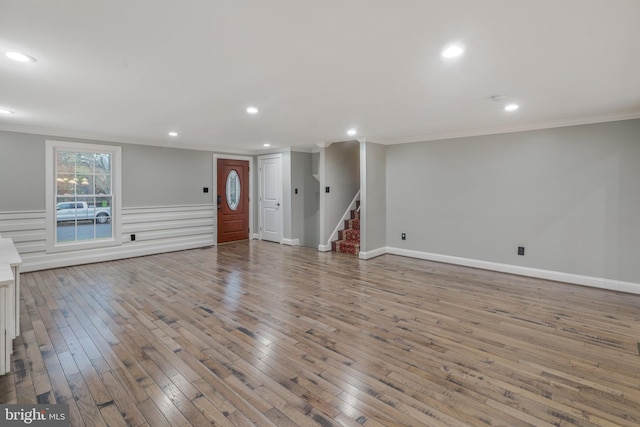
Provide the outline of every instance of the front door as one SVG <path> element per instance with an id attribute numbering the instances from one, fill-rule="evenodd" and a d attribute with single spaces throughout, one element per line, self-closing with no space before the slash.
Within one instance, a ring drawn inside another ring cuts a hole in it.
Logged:
<path id="1" fill-rule="evenodd" d="M 260 179 L 260 239 L 281 243 L 283 235 L 282 230 L 283 219 L 282 201 L 282 162 L 280 153 L 273 155 L 263 156 L 259 158 Z"/>
<path id="2" fill-rule="evenodd" d="M 223 243 L 241 240 L 247 240 L 249 237 L 249 162 L 241 160 L 221 159 L 217 159 L 217 210 L 218 214 L 217 229 L 217 243 Z"/>

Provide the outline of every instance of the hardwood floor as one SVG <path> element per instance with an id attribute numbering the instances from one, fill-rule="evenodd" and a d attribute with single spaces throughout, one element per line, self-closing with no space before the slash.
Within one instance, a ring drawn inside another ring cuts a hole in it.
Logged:
<path id="1" fill-rule="evenodd" d="M 387 255 L 366 262 L 347 255 L 252 241 L 204 249 L 23 274 L 21 336 L 16 340 L 11 373 L 0 377 L 0 403 L 69 403 L 72 425 L 157 426 L 217 425 L 226 426 L 394 426 L 640 426 L 640 295 L 625 294 Z"/>

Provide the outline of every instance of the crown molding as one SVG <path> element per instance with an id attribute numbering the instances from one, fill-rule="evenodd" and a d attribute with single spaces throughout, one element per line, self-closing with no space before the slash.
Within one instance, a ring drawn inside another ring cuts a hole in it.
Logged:
<path id="1" fill-rule="evenodd" d="M 469 137 L 508 133 L 530 131 L 584 125 L 611 122 L 638 119 L 640 118 L 640 111 L 633 111 L 625 113 L 587 118 L 582 118 L 569 120 L 549 121 L 512 126 L 487 128 L 483 128 L 461 131 L 430 133 L 420 136 L 393 138 L 376 138 L 376 143 L 387 145 L 393 145 L 409 143 L 430 141 Z"/>
<path id="2" fill-rule="evenodd" d="M 178 140 L 174 141 L 168 141 L 156 140 L 152 141 L 141 139 L 122 137 L 97 133 L 64 130 L 51 128 L 11 125 L 0 123 L 0 131 L 33 134 L 43 136 L 47 138 L 69 138 L 79 140 L 84 140 L 95 141 L 103 143 L 114 143 L 138 145 L 150 146 L 168 148 L 173 148 L 211 152 L 218 152 L 248 155 L 256 155 L 262 153 L 258 151 L 241 149 L 223 146 L 209 147 L 205 147 Z"/>
<path id="3" fill-rule="evenodd" d="M 321 148 L 326 148 L 333 144 L 333 142 L 321 141 L 323 142 L 316 142 L 316 145 Z"/>
<path id="4" fill-rule="evenodd" d="M 315 147 L 300 146 L 296 146 L 294 147 L 289 147 L 291 152 L 314 153 L 313 152 L 318 149 Z"/>
<path id="5" fill-rule="evenodd" d="M 376 144 L 391 145 L 469 137 L 547 129 L 627 120 L 640 119 L 640 111 L 636 110 L 623 113 L 567 120 L 555 120 L 511 126 L 496 127 L 447 132 L 440 132 L 408 137 L 388 138 L 375 138 Z M 185 149 L 212 152 L 222 152 L 247 155 L 261 155 L 272 151 L 253 149 L 249 150 L 223 146 L 209 147 L 193 144 L 180 140 L 169 141 L 163 140 L 149 140 L 115 136 L 91 132 L 73 131 L 51 128 L 14 125 L 0 122 L 0 131 L 35 134 L 47 137 L 68 138 L 105 142 Z M 318 148 L 303 146 L 271 149 L 276 152 L 290 151 L 309 152 L 317 152 Z M 326 148 L 339 141 L 324 141 L 314 143 L 319 148 Z M 367 142 L 367 137 L 354 139 L 359 142 Z"/>

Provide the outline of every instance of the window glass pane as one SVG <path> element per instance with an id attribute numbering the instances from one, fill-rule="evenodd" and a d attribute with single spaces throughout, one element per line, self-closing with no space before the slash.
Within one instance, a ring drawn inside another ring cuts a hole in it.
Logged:
<path id="1" fill-rule="evenodd" d="M 58 173 L 71 173 L 71 174 L 75 173 L 76 153 L 72 152 L 64 151 L 58 151 L 56 156 L 57 168 Z"/>
<path id="2" fill-rule="evenodd" d="M 78 197 L 76 205 L 76 239 L 80 241 L 83 240 L 91 240 L 95 239 L 95 227 L 94 223 L 95 209 L 95 199 L 92 197 Z"/>
<path id="3" fill-rule="evenodd" d="M 111 154 L 95 154 L 95 158 L 94 162 L 95 166 L 95 174 L 111 174 Z"/>
<path id="4" fill-rule="evenodd" d="M 95 194 L 111 194 L 111 175 L 95 175 Z"/>
<path id="5" fill-rule="evenodd" d="M 96 237 L 97 239 L 108 238 L 112 238 L 112 197 L 96 197 L 95 217 Z"/>
<path id="6" fill-rule="evenodd" d="M 70 211 L 75 208 L 75 197 L 58 197 L 56 207 L 57 209 L 56 213 L 56 217 L 57 221 L 75 220 L 75 211 Z"/>
<path id="7" fill-rule="evenodd" d="M 88 195 L 94 193 L 94 175 L 86 175 L 78 174 L 78 184 L 75 186 L 77 194 Z"/>
<path id="8" fill-rule="evenodd" d="M 75 187 L 72 181 L 75 176 L 74 174 L 62 173 L 58 173 L 56 181 L 56 194 L 60 195 L 64 195 L 75 194 Z"/>
<path id="9" fill-rule="evenodd" d="M 95 214 L 94 216 L 97 223 L 101 223 L 102 224 L 110 222 L 111 217 L 112 201 L 112 197 L 96 197 Z"/>
<path id="10" fill-rule="evenodd" d="M 58 197 L 56 205 L 56 241 L 59 243 L 63 242 L 76 241 L 76 201 L 75 197 Z"/>
<path id="11" fill-rule="evenodd" d="M 240 180 L 237 171 L 231 170 L 227 176 L 226 185 L 226 195 L 227 203 L 230 209 L 235 211 L 238 207 L 240 199 Z"/>

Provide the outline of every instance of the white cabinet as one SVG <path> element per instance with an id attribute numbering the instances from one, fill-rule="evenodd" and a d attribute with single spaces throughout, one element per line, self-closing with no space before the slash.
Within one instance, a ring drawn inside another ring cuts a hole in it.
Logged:
<path id="1" fill-rule="evenodd" d="M 13 339 L 17 337 L 20 333 L 19 319 L 20 315 L 20 266 L 22 262 L 21 258 L 18 253 L 12 240 L 8 238 L 0 238 L 0 375 L 4 374 L 10 370 L 10 357 L 13 351 Z"/>
<path id="2" fill-rule="evenodd" d="M 10 357 L 12 350 L 12 337 L 8 330 L 7 323 L 9 319 L 9 314 L 7 311 L 7 306 L 9 302 L 9 293 L 10 289 L 15 283 L 13 271 L 9 264 L 0 264 L 0 375 L 4 374 L 9 371 L 10 365 Z"/>

